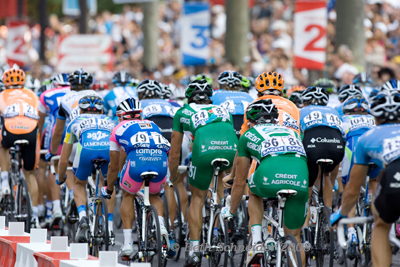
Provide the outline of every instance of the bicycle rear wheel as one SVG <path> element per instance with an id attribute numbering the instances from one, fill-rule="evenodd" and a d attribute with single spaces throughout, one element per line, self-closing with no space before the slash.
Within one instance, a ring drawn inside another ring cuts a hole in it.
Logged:
<path id="1" fill-rule="evenodd" d="M 212 224 L 213 228 L 208 230 L 211 231 L 211 248 L 209 248 L 209 256 L 208 261 L 210 267 L 218 266 L 222 256 L 224 260 L 224 263 L 228 261 L 228 251 L 224 251 L 225 246 L 228 245 L 229 241 L 228 236 L 225 232 L 228 228 L 227 222 L 224 220 L 221 226 L 220 214 L 219 209 L 215 214 L 215 216 Z M 224 244 L 224 247 L 220 248 L 221 244 Z"/>
<path id="2" fill-rule="evenodd" d="M 184 246 L 184 237 L 185 239 L 183 232 L 184 232 L 183 225 L 183 215 L 181 209 L 181 205 L 180 200 L 179 193 L 176 187 L 174 187 L 174 194 L 177 205 L 175 218 L 174 222 L 171 222 L 174 226 L 173 232 L 175 237 L 175 242 L 181 246 L 181 247 Z M 176 254 L 173 258 L 174 261 L 178 261 L 180 257 L 181 250 L 179 248 L 176 252 Z"/>
<path id="3" fill-rule="evenodd" d="M 109 233 L 107 215 L 107 207 L 105 199 L 103 198 L 96 201 L 96 213 L 93 217 L 93 221 L 94 225 L 94 229 L 93 233 L 90 233 L 89 242 L 90 250 L 90 254 L 96 257 L 100 256 L 99 255 L 99 251 L 108 251 L 109 247 Z"/>
<path id="4" fill-rule="evenodd" d="M 30 194 L 29 193 L 27 184 L 25 180 L 26 179 L 22 179 L 18 182 L 17 189 L 16 199 L 17 211 L 17 215 L 15 216 L 18 221 L 26 223 L 25 224 L 25 232 L 29 233 L 30 232 L 31 224 L 31 220 L 32 216 L 31 211 L 32 210 Z"/>
<path id="5" fill-rule="evenodd" d="M 299 249 L 298 243 L 294 236 L 290 234 L 283 236 L 281 248 L 282 258 L 281 256 L 282 262 L 282 267 L 301 267 L 302 265 L 301 255 Z"/>
<path id="6" fill-rule="evenodd" d="M 329 230 L 330 222 L 330 218 L 329 220 L 330 212 L 329 210 L 325 205 L 320 212 L 319 215 L 318 223 L 319 227 L 317 234 L 316 254 L 316 266 L 319 267 L 324 267 L 324 259 L 325 255 L 330 255 L 330 240 L 331 234 Z"/>
<path id="7" fill-rule="evenodd" d="M 162 267 L 166 265 L 166 257 L 167 252 L 166 250 L 167 244 L 163 244 L 163 241 L 161 237 L 159 220 L 158 219 L 158 215 L 157 211 L 153 205 L 150 205 L 147 212 L 147 220 L 145 242 L 145 246 L 149 249 L 147 257 L 145 257 L 145 262 L 150 262 L 152 267 Z"/>

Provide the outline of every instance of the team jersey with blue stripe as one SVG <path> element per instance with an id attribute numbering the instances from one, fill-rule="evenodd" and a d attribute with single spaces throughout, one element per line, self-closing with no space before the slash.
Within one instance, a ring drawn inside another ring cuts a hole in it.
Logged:
<path id="1" fill-rule="evenodd" d="M 394 161 L 400 158 L 400 124 L 386 124 L 382 125 L 379 125 L 363 134 L 359 139 L 355 151 L 354 164 L 368 165 L 369 162 L 372 161 L 382 168 L 388 165 Z"/>
<path id="2" fill-rule="evenodd" d="M 342 107 L 343 109 L 343 105 L 341 104 L 337 106 L 336 105 L 335 109 L 338 113 L 340 117 L 344 116 L 344 113 Z"/>
<path id="3" fill-rule="evenodd" d="M 132 97 L 137 99 L 138 98 L 135 87 L 127 86 L 116 87 L 111 90 L 104 98 L 106 114 L 108 114 L 117 124 L 118 122 L 118 118 L 116 115 L 116 111 L 119 104 L 126 99 Z"/>
<path id="4" fill-rule="evenodd" d="M 342 121 L 338 112 L 333 108 L 326 106 L 310 105 L 305 107 L 300 110 L 300 127 L 302 132 L 303 132 L 312 128 L 320 126 L 326 126 L 337 129 L 343 132 L 342 125 Z"/>
<path id="5" fill-rule="evenodd" d="M 244 115 L 247 107 L 254 99 L 247 93 L 238 91 L 237 91 L 216 90 L 218 91 L 214 91 L 213 95 L 211 99 L 212 99 L 214 105 L 221 105 L 233 115 Z"/>
<path id="6" fill-rule="evenodd" d="M 370 115 L 344 115 L 342 118 L 343 137 L 344 139 L 348 139 L 354 136 L 359 136 L 361 135 L 372 128 L 376 126 L 374 117 Z"/>
<path id="7" fill-rule="evenodd" d="M 175 113 L 179 108 L 175 107 L 169 102 L 165 100 L 161 99 L 145 99 L 147 100 L 142 100 L 140 101 L 142 109 L 142 118 L 145 119 L 149 118 L 153 116 L 162 116 L 171 117 L 173 118 Z"/>

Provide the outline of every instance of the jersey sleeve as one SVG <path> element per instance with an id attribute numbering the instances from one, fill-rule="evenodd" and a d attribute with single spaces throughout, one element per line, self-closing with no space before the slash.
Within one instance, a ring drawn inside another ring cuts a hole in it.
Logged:
<path id="1" fill-rule="evenodd" d="M 365 134 L 362 136 L 361 136 L 357 143 L 354 154 L 354 163 L 357 164 L 364 165 L 368 165 L 370 161 L 370 157 L 369 156 L 367 152 L 366 154 L 365 147 L 366 138 Z"/>
<path id="2" fill-rule="evenodd" d="M 238 157 L 242 157 L 251 158 L 251 155 L 248 149 L 247 144 L 250 140 L 248 140 L 248 138 L 243 135 L 242 135 L 239 140 L 238 149 Z"/>
<path id="3" fill-rule="evenodd" d="M 118 141 L 116 136 L 116 132 L 120 126 L 119 124 L 118 126 L 114 128 L 110 136 L 110 151 L 118 151 L 118 152 L 120 151 L 120 147 L 121 147 Z"/>
<path id="4" fill-rule="evenodd" d="M 62 120 L 66 120 L 67 118 L 67 114 L 68 114 L 65 109 L 63 105 L 62 100 L 60 106 L 60 107 L 58 111 L 57 118 L 61 119 Z"/>
<path id="5" fill-rule="evenodd" d="M 41 95 L 39 99 L 39 103 L 38 107 L 39 111 L 40 112 L 44 114 L 49 114 L 50 110 L 46 105 L 44 98 L 45 94 L 44 93 L 42 94 Z"/>
<path id="6" fill-rule="evenodd" d="M 67 127 L 66 133 L 65 134 L 64 143 L 73 144 L 75 140 L 75 136 L 73 132 L 72 133 L 72 128 L 76 121 L 77 120 L 72 120 L 74 121 L 71 121 Z"/>

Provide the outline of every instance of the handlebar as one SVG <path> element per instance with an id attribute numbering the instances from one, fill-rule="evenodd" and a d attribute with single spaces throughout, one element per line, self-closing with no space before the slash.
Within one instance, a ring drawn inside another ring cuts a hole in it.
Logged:
<path id="1" fill-rule="evenodd" d="M 178 171 L 184 171 L 182 172 L 188 171 L 189 167 L 190 166 L 181 165 L 179 166 L 178 167 Z"/>
<path id="2" fill-rule="evenodd" d="M 56 174 L 54 166 L 54 162 L 59 160 L 60 158 L 60 156 L 53 156 L 51 159 L 50 164 L 51 162 L 50 169 L 51 173 L 54 175 Z M 67 171 L 72 171 L 73 168 L 71 167 L 67 167 Z"/>
<path id="3" fill-rule="evenodd" d="M 46 155 L 48 152 L 48 150 L 46 149 L 41 149 L 40 152 L 41 155 Z"/>
<path id="4" fill-rule="evenodd" d="M 360 224 L 369 223 L 373 222 L 373 217 L 371 216 L 369 217 L 363 217 L 347 218 L 341 219 L 338 223 L 337 236 L 338 234 L 338 243 L 343 249 L 347 249 L 347 243 L 345 238 L 344 225 L 347 224 L 353 223 L 356 224 Z"/>

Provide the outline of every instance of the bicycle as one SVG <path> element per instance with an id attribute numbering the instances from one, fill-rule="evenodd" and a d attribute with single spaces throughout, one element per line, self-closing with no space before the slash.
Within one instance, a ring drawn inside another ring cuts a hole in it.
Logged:
<path id="1" fill-rule="evenodd" d="M 138 251 L 131 257 L 122 257 L 122 261 L 134 261 L 150 263 L 155 267 L 166 266 L 168 249 L 168 244 L 166 244 L 166 240 L 161 237 L 160 227 L 157 210 L 154 205 L 151 205 L 149 199 L 149 186 L 152 179 L 158 176 L 158 172 L 142 172 L 141 175 L 145 185 L 143 198 L 140 194 L 136 194 L 134 202 L 135 208 L 135 219 L 137 236 L 137 240 L 133 241 L 133 245 L 138 245 Z"/>
<path id="2" fill-rule="evenodd" d="M 222 256 L 224 259 L 224 266 L 227 266 L 228 255 L 228 251 L 225 251 L 224 247 L 228 245 L 228 224 L 222 217 L 220 213 L 222 205 L 218 203 L 217 188 L 219 171 L 222 166 L 229 166 L 229 160 L 222 158 L 217 158 L 212 161 L 211 164 L 214 168 L 213 183 L 213 189 L 209 188 L 212 197 L 209 199 L 209 203 L 205 202 L 202 210 L 203 218 L 203 222 L 201 231 L 200 244 L 204 245 L 203 257 L 207 257 L 210 267 L 218 266 Z M 187 245 L 190 241 L 189 227 L 187 225 L 186 236 Z M 189 250 L 186 250 L 185 256 L 188 258 Z"/>
<path id="3" fill-rule="evenodd" d="M 0 203 L 0 214 L 6 218 L 6 224 L 8 225 L 9 222 L 19 221 L 24 223 L 25 232 L 29 233 L 31 228 L 32 212 L 31 200 L 27 184 L 24 175 L 22 171 L 21 154 L 21 147 L 29 144 L 29 141 L 24 139 L 14 141 L 14 147 L 10 148 L 9 152 L 11 156 L 11 165 L 9 179 L 9 183 L 11 191 L 8 196 L 3 196 Z"/>

